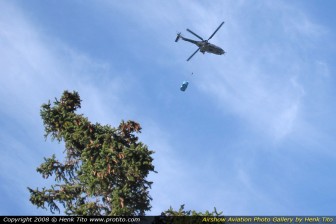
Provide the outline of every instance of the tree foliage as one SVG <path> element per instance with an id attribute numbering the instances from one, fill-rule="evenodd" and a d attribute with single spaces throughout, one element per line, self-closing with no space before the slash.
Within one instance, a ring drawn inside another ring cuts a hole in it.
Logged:
<path id="1" fill-rule="evenodd" d="M 175 210 L 171 207 L 167 210 L 163 212 L 162 212 L 161 216 L 157 217 L 155 217 L 155 219 L 153 223 L 158 224 L 166 224 L 170 223 L 179 224 L 193 224 L 210 223 L 210 222 L 215 224 L 218 223 L 223 223 L 223 220 L 220 219 L 222 215 L 223 212 L 218 212 L 216 208 L 211 212 L 207 211 L 203 212 L 198 212 L 194 210 L 185 210 L 184 205 L 181 205 L 179 209 L 180 210 Z"/>
<path id="2" fill-rule="evenodd" d="M 179 210 L 175 210 L 171 207 L 167 210 L 161 213 L 163 214 L 160 215 L 165 216 L 221 216 L 223 212 L 218 212 L 216 208 L 211 212 L 207 210 L 208 211 L 202 212 L 198 212 L 194 210 L 185 210 L 184 206 L 185 206 L 184 204 L 180 206 Z"/>
<path id="3" fill-rule="evenodd" d="M 138 140 L 137 134 L 141 132 L 141 128 L 139 124 L 133 121 L 121 122 L 117 129 L 108 125 L 93 124 L 81 114 L 77 114 L 76 110 L 82 106 L 79 93 L 65 91 L 60 99 L 52 103 L 43 104 L 40 112 L 45 128 L 45 137 L 50 136 L 52 140 L 65 143 L 65 151 L 66 155 L 62 162 L 53 155 L 49 158 L 44 158 L 44 162 L 36 170 L 45 178 L 54 177 L 56 183 L 49 188 L 35 189 L 27 188 L 30 192 L 30 201 L 38 207 L 47 209 L 48 206 L 52 214 L 56 211 L 60 212 L 60 206 L 64 206 L 64 212 L 68 215 L 143 215 L 151 208 L 149 190 L 152 183 L 146 179 L 149 172 L 155 172 L 151 156 L 154 152 L 149 150 L 147 146 Z"/>

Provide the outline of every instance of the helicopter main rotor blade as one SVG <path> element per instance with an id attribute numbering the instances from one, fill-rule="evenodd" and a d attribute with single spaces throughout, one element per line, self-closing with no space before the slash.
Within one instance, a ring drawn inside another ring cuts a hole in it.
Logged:
<path id="1" fill-rule="evenodd" d="M 203 38 L 198 35 L 192 31 L 188 29 L 186 30 L 191 33 L 203 41 Z"/>
<path id="2" fill-rule="evenodd" d="M 199 48 L 186 60 L 188 61 L 201 49 Z"/>
<path id="3" fill-rule="evenodd" d="M 209 41 L 221 27 L 224 23 L 223 21 L 219 26 L 214 32 L 208 39 Z"/>

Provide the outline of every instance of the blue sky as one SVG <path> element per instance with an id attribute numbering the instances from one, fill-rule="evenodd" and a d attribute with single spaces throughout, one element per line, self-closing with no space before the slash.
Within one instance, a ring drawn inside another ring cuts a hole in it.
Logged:
<path id="1" fill-rule="evenodd" d="M 140 139 L 155 151 L 154 162 L 158 174 L 148 176 L 154 182 L 151 192 L 153 208 L 146 214 L 157 215 L 171 206 L 177 209 L 182 204 L 199 211 L 211 210 L 215 207 L 226 215 L 333 215 L 336 204 L 336 143 L 335 67 L 333 63 L 336 55 L 334 1 L 248 1 L 124 1 L 4 1 L 0 2 L 0 148 L 1 152 L 0 175 L 0 215 L 43 215 L 51 213 L 30 205 L 27 187 L 49 186 L 52 182 L 39 176 L 35 168 L 53 153 L 62 156 L 63 144 L 43 140 L 43 126 L 39 113 L 41 104 L 60 96 L 65 89 L 78 91 L 83 101 L 81 110 L 91 121 L 116 126 L 122 119 L 138 121 L 144 127 Z M 198 48 L 187 42 L 174 42 L 177 31 L 192 39 L 194 37 L 184 29 L 188 28 L 205 38 L 209 37 L 222 21 L 226 22 L 211 41 L 224 49 L 228 53 L 222 56 L 197 53 L 189 63 L 185 60 Z M 184 80 L 191 82 L 186 92 L 180 92 L 179 87 Z"/>

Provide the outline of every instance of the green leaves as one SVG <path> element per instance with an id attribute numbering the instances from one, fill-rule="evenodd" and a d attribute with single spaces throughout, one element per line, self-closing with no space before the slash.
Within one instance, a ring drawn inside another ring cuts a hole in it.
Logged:
<path id="1" fill-rule="evenodd" d="M 36 169 L 44 178 L 55 177 L 56 184 L 47 189 L 43 188 L 34 190 L 28 188 L 31 194 L 30 201 L 38 207 L 49 208 L 51 212 L 60 211 L 60 204 L 65 208 L 65 213 L 71 215 L 144 215 L 150 208 L 150 198 L 148 190 L 151 186 L 152 182 L 145 180 L 149 172 L 155 172 L 152 163 L 153 159 L 151 155 L 155 152 L 148 150 L 146 145 L 138 141 L 136 134 L 141 133 L 141 125 L 133 121 L 121 122 L 117 129 L 107 125 L 93 124 L 83 115 L 74 113 L 81 107 L 79 93 L 64 91 L 59 102 L 56 98 L 53 105 L 49 102 L 41 107 L 41 115 L 45 129 L 45 137 L 51 136 L 51 140 L 64 141 L 65 145 L 65 162 L 60 162 L 53 154 L 51 158 L 44 158 L 45 162 Z"/>

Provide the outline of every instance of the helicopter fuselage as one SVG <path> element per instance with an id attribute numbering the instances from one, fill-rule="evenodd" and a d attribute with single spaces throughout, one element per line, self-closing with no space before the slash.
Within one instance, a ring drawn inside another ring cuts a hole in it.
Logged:
<path id="1" fill-rule="evenodd" d="M 206 52 L 215 54 L 220 55 L 224 54 L 226 52 L 223 49 L 217 46 L 206 41 L 197 41 L 183 37 L 184 36 L 179 35 L 180 38 L 185 41 L 192 43 L 196 45 L 200 48 L 200 52 L 202 52 L 204 54 Z"/>
<path id="2" fill-rule="evenodd" d="M 202 41 L 197 41 L 183 37 L 180 32 L 179 34 L 178 32 L 175 42 L 178 42 L 179 39 L 183 39 L 183 40 L 194 44 L 199 47 L 198 48 L 187 60 L 188 61 L 199 51 L 203 53 L 203 54 L 206 52 L 215 54 L 220 55 L 224 54 L 225 52 L 223 49 L 215 45 L 208 42 L 216 33 L 221 27 L 224 23 L 223 21 L 219 26 L 207 40 L 205 40 L 201 37 L 189 29 L 186 30 L 189 32 L 201 40 Z"/>

